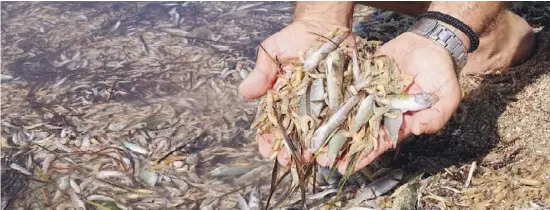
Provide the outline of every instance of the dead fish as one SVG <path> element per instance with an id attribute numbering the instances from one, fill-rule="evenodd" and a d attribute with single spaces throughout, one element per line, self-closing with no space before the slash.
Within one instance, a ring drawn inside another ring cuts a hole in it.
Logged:
<path id="1" fill-rule="evenodd" d="M 352 206 L 356 206 L 366 200 L 372 199 L 384 194 L 392 189 L 399 183 L 403 176 L 403 171 L 400 170 L 396 170 L 391 172 L 387 175 L 380 178 L 372 182 L 366 186 L 362 190 L 361 188 L 361 193 L 356 196 L 350 203 Z"/>
<path id="2" fill-rule="evenodd" d="M 11 163 L 13 164 L 10 164 L 10 168 L 11 168 L 22 173 L 26 175 L 32 175 L 32 173 L 30 171 L 23 167 L 15 163 Z"/>
<path id="3" fill-rule="evenodd" d="M 401 127 L 403 120 L 403 116 L 402 112 L 398 109 L 390 111 L 390 113 L 384 115 L 384 119 L 383 122 L 384 124 L 387 128 L 388 129 L 391 142 L 395 145 L 397 143 L 399 131 Z M 389 116 L 389 115 L 393 115 L 394 116 Z"/>
<path id="4" fill-rule="evenodd" d="M 324 88 L 323 79 L 319 78 L 314 80 L 313 81 L 310 87 L 310 101 L 309 99 L 310 107 L 310 113 L 307 113 L 308 115 L 312 115 L 312 117 L 318 117 L 320 114 L 324 105 L 324 103 L 322 100 L 324 97 L 325 92 Z M 300 113 L 301 115 L 306 114 L 306 98 L 304 94 L 301 102 L 300 103 Z"/>
<path id="5" fill-rule="evenodd" d="M 332 175 L 331 177 L 330 175 L 331 171 L 332 170 L 328 167 L 318 167 L 318 171 L 329 185 L 333 185 L 338 183 L 342 177 L 342 174 L 338 172 L 340 171 L 335 170 Z M 329 180 L 329 175 L 330 177 L 330 179 Z"/>
<path id="6" fill-rule="evenodd" d="M 348 115 L 351 110 L 359 101 L 360 94 L 353 96 L 345 103 L 323 124 L 314 132 L 311 142 L 310 148 L 312 152 L 316 152 L 324 143 L 326 139 L 330 134 L 346 120 Z"/>
<path id="7" fill-rule="evenodd" d="M 237 195 L 237 203 L 238 207 L 242 210 L 251 210 L 246 202 L 246 201 L 243 196 L 239 193 L 235 194 Z"/>
<path id="8" fill-rule="evenodd" d="M 81 197 L 77 195 L 75 191 L 69 191 L 69 196 L 70 194 L 71 201 L 76 210 L 85 210 L 86 208 L 84 202 L 79 198 Z"/>
<path id="9" fill-rule="evenodd" d="M 262 206 L 261 203 L 261 199 L 260 195 L 261 195 L 260 191 L 259 184 L 256 184 L 249 196 L 249 198 L 248 207 L 252 210 L 260 210 Z"/>
<path id="10" fill-rule="evenodd" d="M 244 10 L 259 6 L 263 4 L 265 2 L 261 2 L 259 3 L 253 3 L 244 5 L 236 9 L 237 10 Z"/>
<path id="11" fill-rule="evenodd" d="M 153 187 L 155 186 L 157 182 L 159 177 L 158 173 L 150 171 L 144 168 L 140 168 L 142 169 L 139 172 L 139 176 L 140 180 L 141 180 L 150 186 Z"/>
<path id="12" fill-rule="evenodd" d="M 127 127 L 128 127 L 128 124 L 124 123 L 112 123 L 106 128 L 110 131 L 121 131 Z"/>
<path id="13" fill-rule="evenodd" d="M 210 175 L 213 176 L 235 176 L 243 174 L 257 167 L 257 165 L 241 166 L 236 166 L 228 167 L 230 166 L 221 165 L 215 169 L 211 171 L 210 170 Z"/>
<path id="14" fill-rule="evenodd" d="M 237 72 L 238 71 L 234 69 L 232 70 L 228 69 L 230 68 L 225 68 L 227 69 L 222 70 L 220 74 L 220 78 L 224 80 L 228 79 L 226 78 L 228 77 L 232 74 Z"/>
<path id="15" fill-rule="evenodd" d="M 70 188 L 71 187 L 70 184 L 70 175 L 66 175 L 61 177 L 57 180 L 58 187 L 59 189 L 64 191 Z"/>
<path id="16" fill-rule="evenodd" d="M 234 184 L 239 185 L 250 181 L 259 176 L 261 176 L 262 172 L 264 172 L 267 168 L 267 166 L 265 165 L 260 165 L 260 166 L 256 168 L 251 170 L 244 174 L 239 177 L 240 178 L 235 179 Z"/>
<path id="17" fill-rule="evenodd" d="M 53 154 L 48 154 L 45 158 L 42 163 L 42 170 L 44 174 L 48 174 L 48 171 L 49 167 L 54 160 L 55 160 L 56 156 Z"/>
<path id="18" fill-rule="evenodd" d="M 78 194 L 81 192 L 81 188 L 80 187 L 77 183 L 76 180 L 71 177 L 69 179 L 69 183 L 72 189 Z"/>
<path id="19" fill-rule="evenodd" d="M 80 15 L 75 15 L 73 18 L 76 20 L 88 20 L 87 16 L 86 16 L 82 14 L 78 14 Z"/>
<path id="20" fill-rule="evenodd" d="M 86 198 L 87 200 L 96 201 L 100 201 L 115 202 L 116 200 L 110 197 L 105 196 L 101 195 L 91 195 Z"/>
<path id="21" fill-rule="evenodd" d="M 127 176 L 123 173 L 118 171 L 101 171 L 96 174 L 96 178 L 103 179 L 111 177 L 123 177 Z"/>
<path id="22" fill-rule="evenodd" d="M 403 113 L 410 111 L 417 111 L 429 108 L 439 101 L 439 97 L 434 94 L 428 93 L 418 93 L 420 94 L 397 95 L 389 95 L 385 97 L 381 98 L 375 96 L 375 100 L 379 103 L 384 105 L 389 106 L 395 109 L 399 109 Z"/>
<path id="23" fill-rule="evenodd" d="M 188 185 L 185 181 L 178 179 L 172 179 L 171 181 L 175 184 L 182 193 L 183 194 L 184 194 L 188 191 L 189 187 L 189 183 Z"/>
<path id="24" fill-rule="evenodd" d="M 331 52 L 328 56 L 326 60 L 327 69 L 326 73 L 327 77 L 327 82 L 328 106 L 330 110 L 335 111 L 339 108 L 340 104 L 344 98 L 343 91 L 344 67 L 345 61 L 344 57 L 345 55 L 343 50 L 338 50 Z"/>
<path id="25" fill-rule="evenodd" d="M 350 132 L 354 133 L 358 131 L 361 127 L 362 126 L 367 123 L 370 118 L 374 115 L 373 104 L 374 106 L 374 99 L 373 95 L 369 95 L 361 101 L 357 110 L 357 112 L 355 116 L 354 121 L 350 129 Z"/>
<path id="26" fill-rule="evenodd" d="M 108 33 L 112 33 L 113 32 L 117 29 L 119 29 L 117 28 L 121 25 L 121 21 L 118 21 L 111 27 L 110 28 L 108 31 Z"/>
<path id="27" fill-rule="evenodd" d="M 346 31 L 335 36 L 330 40 L 324 43 L 320 48 L 316 50 L 304 60 L 303 66 L 303 70 L 306 72 L 310 72 L 318 66 L 320 62 L 328 56 L 328 54 L 338 47 L 334 44 L 339 44 L 344 41 L 347 36 L 349 35 L 349 31 Z"/>
<path id="28" fill-rule="evenodd" d="M 164 28 L 160 30 L 170 35 L 182 37 L 187 37 L 189 34 L 189 32 L 177 29 L 165 28 Z"/>
<path id="29" fill-rule="evenodd" d="M 19 131 L 15 133 L 14 133 L 12 137 L 12 142 L 15 144 L 19 146 L 22 146 L 28 143 L 26 142 L 29 142 L 29 138 L 26 133 L 22 132 L 24 131 Z"/>
<path id="30" fill-rule="evenodd" d="M 333 135 L 329 141 L 329 149 L 328 156 L 330 164 L 332 166 L 339 152 L 342 147 L 347 141 L 348 137 L 342 133 L 345 131 L 338 131 Z"/>
<path id="31" fill-rule="evenodd" d="M 0 74 L 0 82 L 6 82 L 10 81 L 14 79 L 13 76 L 4 74 Z"/>

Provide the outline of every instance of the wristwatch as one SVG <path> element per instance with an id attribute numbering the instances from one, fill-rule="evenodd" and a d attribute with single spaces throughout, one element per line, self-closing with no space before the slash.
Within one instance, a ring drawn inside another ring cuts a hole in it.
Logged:
<path id="1" fill-rule="evenodd" d="M 455 33 L 445 26 L 441 24 L 438 20 L 427 18 L 420 18 L 408 31 L 433 40 L 440 44 L 447 49 L 453 58 L 457 68 L 457 71 L 459 71 L 465 66 L 467 59 L 467 54 L 466 49 L 463 43 Z"/>

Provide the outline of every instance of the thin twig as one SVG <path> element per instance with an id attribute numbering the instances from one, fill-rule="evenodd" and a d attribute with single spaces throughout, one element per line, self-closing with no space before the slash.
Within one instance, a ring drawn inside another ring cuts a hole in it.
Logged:
<path id="1" fill-rule="evenodd" d="M 267 55 L 274 64 L 277 65 L 278 68 L 280 73 L 284 71 L 281 66 L 281 64 L 282 63 L 278 62 L 278 58 L 277 60 L 273 59 L 273 58 L 261 44 L 259 45 L 260 47 Z"/>
<path id="2" fill-rule="evenodd" d="M 274 191 L 275 191 L 276 179 L 278 172 L 278 166 L 279 164 L 277 159 L 275 159 L 274 164 L 274 166 L 272 172 L 271 182 L 270 191 L 267 202 L 266 201 L 266 205 L 264 209 L 264 210 L 268 210 L 269 204 L 273 195 Z"/>
<path id="3" fill-rule="evenodd" d="M 339 47 L 339 44 L 335 43 L 333 40 L 326 37 L 320 34 L 313 32 L 307 31 L 307 32 L 321 37 L 329 41 L 338 47 Z"/>
<path id="4" fill-rule="evenodd" d="M 470 184 L 471 180 L 471 179 L 476 168 L 476 161 L 474 161 L 471 166 L 469 171 L 468 176 L 465 183 L 464 188 L 468 188 Z"/>

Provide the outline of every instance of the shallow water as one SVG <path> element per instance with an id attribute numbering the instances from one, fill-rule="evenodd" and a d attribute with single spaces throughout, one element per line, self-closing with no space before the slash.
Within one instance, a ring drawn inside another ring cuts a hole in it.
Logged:
<path id="1" fill-rule="evenodd" d="M 3 198 L 23 198 L 9 207 L 55 207 L 59 204 L 75 202 L 68 196 L 55 199 L 56 187 L 55 181 L 66 175 L 71 175 L 80 188 L 79 198 L 84 201 L 92 195 L 101 195 L 113 198 L 123 206 L 137 209 L 176 205 L 180 208 L 210 204 L 208 198 L 220 197 L 218 202 L 229 208 L 235 205 L 234 189 L 247 188 L 240 192 L 245 195 L 257 180 L 269 178 L 272 163 L 260 158 L 249 126 L 255 114 L 255 101 L 244 101 L 237 93 L 237 86 L 253 68 L 258 45 L 261 41 L 282 28 L 289 22 L 293 7 L 287 2 L 92 2 L 2 2 L 2 136 L 9 144 L 3 148 L 3 168 L 14 162 L 32 171 L 44 169 L 46 162 L 50 165 L 46 175 L 33 174 L 33 179 L 48 180 L 42 184 L 24 179 L 12 170 L 4 174 L 2 183 L 17 182 L 28 187 L 1 188 Z M 132 176 L 131 165 L 149 169 L 159 175 L 153 187 L 133 182 L 117 177 L 105 179 L 135 192 L 139 189 L 152 191 L 157 200 L 151 203 L 146 201 L 151 195 L 134 201 L 127 195 L 114 192 L 111 185 L 101 185 L 90 179 L 96 174 L 114 170 L 122 172 L 128 177 Z M 116 156 L 123 162 L 132 159 L 136 162 L 118 166 L 106 155 Z M 178 179 L 187 183 L 188 189 L 182 190 L 172 179 Z M 56 159 L 50 162 L 45 159 L 49 155 L 56 155 Z M 109 147 L 115 147 L 127 151 L 122 153 Z M 4 179 L 13 174 L 12 180 Z M 98 202 L 106 206 L 110 202 Z"/>
<path id="2" fill-rule="evenodd" d="M 250 126 L 256 111 L 256 101 L 244 101 L 237 93 L 237 86 L 253 68 L 258 44 L 290 22 L 294 6 L 288 2 L 2 2 L 1 27 L 1 63 L 2 209 L 49 209 L 85 203 L 87 209 L 106 207 L 141 209 L 166 209 L 168 205 L 178 209 L 210 208 L 235 209 L 239 193 L 248 202 L 256 182 L 261 185 L 261 200 L 266 200 L 273 162 L 265 160 L 259 155 Z M 471 131 L 473 126 L 494 127 L 499 123 L 480 121 L 478 113 L 491 113 L 491 118 L 497 119 L 502 112 L 488 112 L 499 99 L 471 106 L 466 122 L 454 124 L 439 136 L 423 136 L 403 149 L 399 162 L 415 170 L 436 174 L 440 172 L 458 171 L 449 165 L 469 166 L 465 159 L 484 157 L 491 147 L 493 135 Z M 366 22 L 354 25 L 354 32 L 370 39 L 389 40 L 405 30 L 414 19 L 393 13 L 366 9 L 353 14 L 356 20 Z M 545 3 L 517 8 L 536 27 L 548 22 L 550 16 L 530 7 L 543 8 Z M 435 181 L 433 194 L 451 199 L 453 195 L 438 186 L 453 183 L 463 186 L 452 177 Z M 508 193 L 505 206 L 517 201 L 517 193 Z M 11 164 L 17 164 L 34 175 L 25 176 Z M 57 189 L 70 187 L 68 195 L 56 194 Z M 508 156 L 495 149 L 495 157 Z M 537 169 L 527 165 L 520 171 Z M 148 169 L 154 173 L 143 173 L 141 169 Z M 498 172 L 508 175 L 508 171 L 503 169 Z M 524 156 L 532 157 L 527 149 Z M 428 197 L 425 203 L 435 202 Z M 460 137 L 467 133 L 471 138 Z"/>

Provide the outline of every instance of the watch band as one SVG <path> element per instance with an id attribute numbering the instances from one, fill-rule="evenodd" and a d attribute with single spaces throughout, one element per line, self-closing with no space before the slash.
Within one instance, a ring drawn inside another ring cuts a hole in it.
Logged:
<path id="1" fill-rule="evenodd" d="M 437 20 L 426 18 L 421 18 L 407 31 L 409 31 L 422 36 L 433 40 L 440 44 L 447 49 L 453 58 L 457 67 L 457 71 L 459 71 L 465 66 L 467 59 L 467 54 L 466 49 L 462 41 L 457 37 L 455 33 L 445 26 L 439 23 L 439 21 Z"/>

